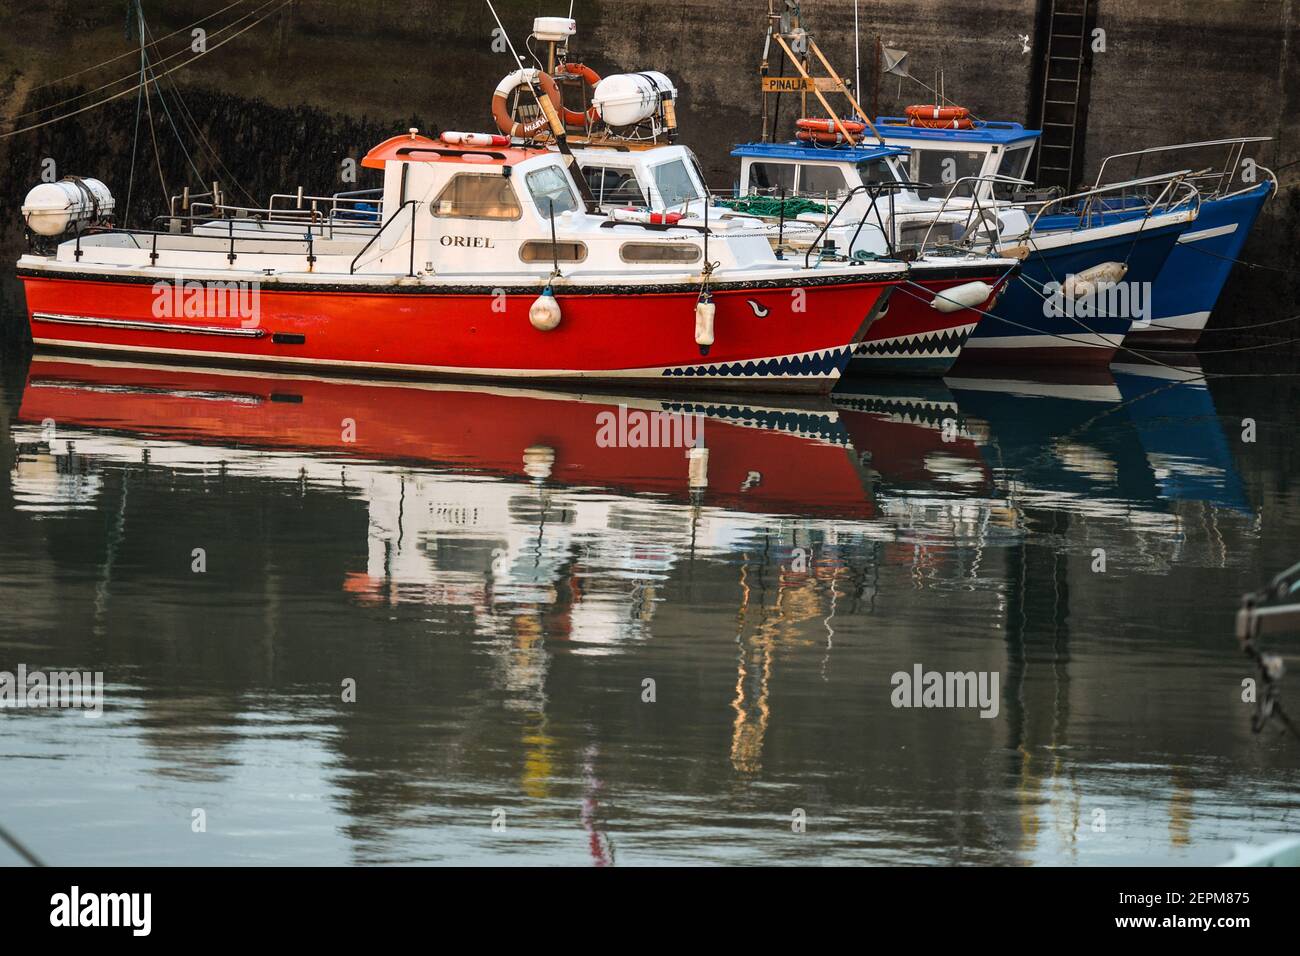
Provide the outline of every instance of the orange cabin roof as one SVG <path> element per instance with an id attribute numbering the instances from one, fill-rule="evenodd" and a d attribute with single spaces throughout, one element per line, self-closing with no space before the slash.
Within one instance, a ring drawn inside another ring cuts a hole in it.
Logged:
<path id="1" fill-rule="evenodd" d="M 383 169 L 386 161 L 431 162 L 465 162 L 490 165 L 512 165 L 547 151 L 540 148 L 534 149 L 515 147 L 465 147 L 455 146 L 418 134 L 407 133 L 393 136 L 372 148 L 362 160 L 362 165 L 368 168 Z"/>

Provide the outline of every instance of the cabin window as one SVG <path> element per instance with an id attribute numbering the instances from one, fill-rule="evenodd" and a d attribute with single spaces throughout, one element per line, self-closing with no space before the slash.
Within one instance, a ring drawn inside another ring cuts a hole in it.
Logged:
<path id="1" fill-rule="evenodd" d="M 655 186 L 662 200 L 664 210 L 667 211 L 702 197 L 688 171 L 686 164 L 679 159 L 653 166 L 651 170 Z"/>
<path id="2" fill-rule="evenodd" d="M 976 183 L 963 183 L 953 191 L 953 185 L 963 178 L 980 176 L 986 154 L 982 151 L 948 150 L 944 149 L 914 148 L 910 156 L 909 175 L 914 182 L 929 184 L 929 188 L 917 188 L 920 199 L 946 198 L 951 191 L 953 196 L 972 197 Z"/>
<path id="3" fill-rule="evenodd" d="M 839 166 L 804 165 L 799 166 L 798 192 L 801 196 L 836 199 L 842 198 L 849 192 L 843 171 Z"/>
<path id="4" fill-rule="evenodd" d="M 551 164 L 527 174 L 526 179 L 530 193 L 539 210 L 544 217 L 577 210 L 578 206 L 577 200 L 570 186 L 568 178 L 560 167 Z"/>
<path id="5" fill-rule="evenodd" d="M 859 163 L 857 167 L 861 181 L 865 184 L 886 184 L 898 181 L 895 169 L 890 160 L 885 157 L 872 160 L 867 160 Z"/>
<path id="6" fill-rule="evenodd" d="M 635 175 L 631 170 L 613 167 L 590 166 L 581 168 L 598 204 L 605 204 L 641 208 L 647 206 L 647 200 Z"/>
<path id="7" fill-rule="evenodd" d="M 787 164 L 771 163 L 757 163 L 750 164 L 748 186 L 751 191 L 764 191 L 793 193 L 795 180 L 795 166 Z"/>
<path id="8" fill-rule="evenodd" d="M 621 247 L 620 254 L 623 261 L 631 263 L 653 262 L 672 263 L 692 263 L 700 260 L 702 256 L 700 247 L 696 244 L 628 242 Z"/>
<path id="9" fill-rule="evenodd" d="M 584 243 L 576 241 L 558 241 L 553 243 L 549 240 L 530 240 L 523 243 L 520 250 L 520 259 L 525 262 L 583 262 L 587 256 L 587 248 Z"/>
<path id="10" fill-rule="evenodd" d="M 998 175 L 1023 179 L 1026 171 L 1032 149 L 1032 144 L 1008 149 L 1003 155 L 998 170 Z M 996 198 L 1000 200 L 1010 200 L 1017 187 L 1007 184 L 994 184 L 993 191 Z"/>
<path id="11" fill-rule="evenodd" d="M 522 210 L 509 180 L 500 175 L 457 173 L 444 187 L 431 205 L 432 216 L 443 218 L 456 218 L 498 220 L 518 220 L 521 216 Z"/>

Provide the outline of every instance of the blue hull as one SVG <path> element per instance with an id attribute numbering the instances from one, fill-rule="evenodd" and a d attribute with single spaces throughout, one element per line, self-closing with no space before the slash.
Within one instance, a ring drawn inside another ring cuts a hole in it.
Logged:
<path id="1" fill-rule="evenodd" d="M 1197 220 L 1187 229 L 1170 255 L 1156 282 L 1152 327 L 1136 328 L 1132 331 L 1133 342 L 1140 344 L 1195 344 L 1216 304 L 1254 224 L 1273 189 L 1271 182 L 1266 182 L 1245 193 L 1220 199 L 1203 200 Z"/>
<path id="2" fill-rule="evenodd" d="M 1106 262 L 1117 261 L 1129 264 L 1124 283 L 1155 283 L 1183 231 L 1197 224 L 1172 223 L 1115 236 L 1087 238 L 1098 230 L 1080 230 L 1078 240 L 1062 247 L 1034 252 L 1024 261 L 1020 281 L 1012 281 L 992 312 L 982 319 L 959 358 L 959 365 L 984 361 L 1011 362 L 1019 364 L 1064 364 L 1107 365 L 1133 324 L 1132 316 L 1106 316 L 1075 317 L 1050 315 L 1045 301 L 1035 289 Z"/>

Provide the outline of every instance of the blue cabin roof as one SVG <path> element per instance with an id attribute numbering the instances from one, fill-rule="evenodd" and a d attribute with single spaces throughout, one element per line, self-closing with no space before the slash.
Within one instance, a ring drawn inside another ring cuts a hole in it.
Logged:
<path id="1" fill-rule="evenodd" d="M 881 116 L 876 119 L 876 126 L 885 138 L 911 139 L 935 142 L 955 142 L 1005 145 L 1031 141 L 1040 137 L 1041 131 L 1025 129 L 1021 124 L 1012 122 L 976 121 L 974 129 L 933 129 L 909 126 L 907 117 L 895 117 Z"/>
<path id="2" fill-rule="evenodd" d="M 857 163 L 887 156 L 907 155 L 907 147 L 893 146 L 884 146 L 874 142 L 868 144 L 829 146 L 792 141 L 779 143 L 750 143 L 737 145 L 729 155 L 736 157 L 751 157 L 803 161 L 840 162 Z"/>

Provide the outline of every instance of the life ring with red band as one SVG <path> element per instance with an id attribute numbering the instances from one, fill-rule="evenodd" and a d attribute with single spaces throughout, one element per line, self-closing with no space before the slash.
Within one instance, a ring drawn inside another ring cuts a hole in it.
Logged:
<path id="1" fill-rule="evenodd" d="M 906 108 L 905 113 L 908 118 L 908 125 L 912 127 L 934 129 L 974 129 L 974 123 L 967 108 L 958 106 L 914 105 Z"/>
<path id="2" fill-rule="evenodd" d="M 599 112 L 594 104 L 584 112 L 577 111 L 562 107 L 561 111 L 566 126 L 585 126 L 600 120 Z M 600 81 L 601 77 L 595 70 L 581 63 L 564 63 L 563 68 L 564 74 L 581 77 L 589 89 L 593 89 Z"/>
<path id="3" fill-rule="evenodd" d="M 843 120 L 837 125 L 835 120 L 831 119 L 805 117 L 796 121 L 796 129 L 805 132 L 829 134 L 838 134 L 841 127 L 850 134 L 856 135 L 865 131 L 866 127 L 865 123 L 852 120 Z"/>
<path id="4" fill-rule="evenodd" d="M 492 115 L 498 129 L 505 136 L 532 139 L 550 131 L 549 121 L 544 114 L 526 123 L 516 122 L 509 112 L 508 101 L 511 94 L 521 85 L 536 83 L 540 85 L 543 94 L 557 111 L 563 108 L 559 90 L 553 78 L 542 70 L 529 68 L 515 71 L 504 78 L 494 92 L 492 102 Z"/>

